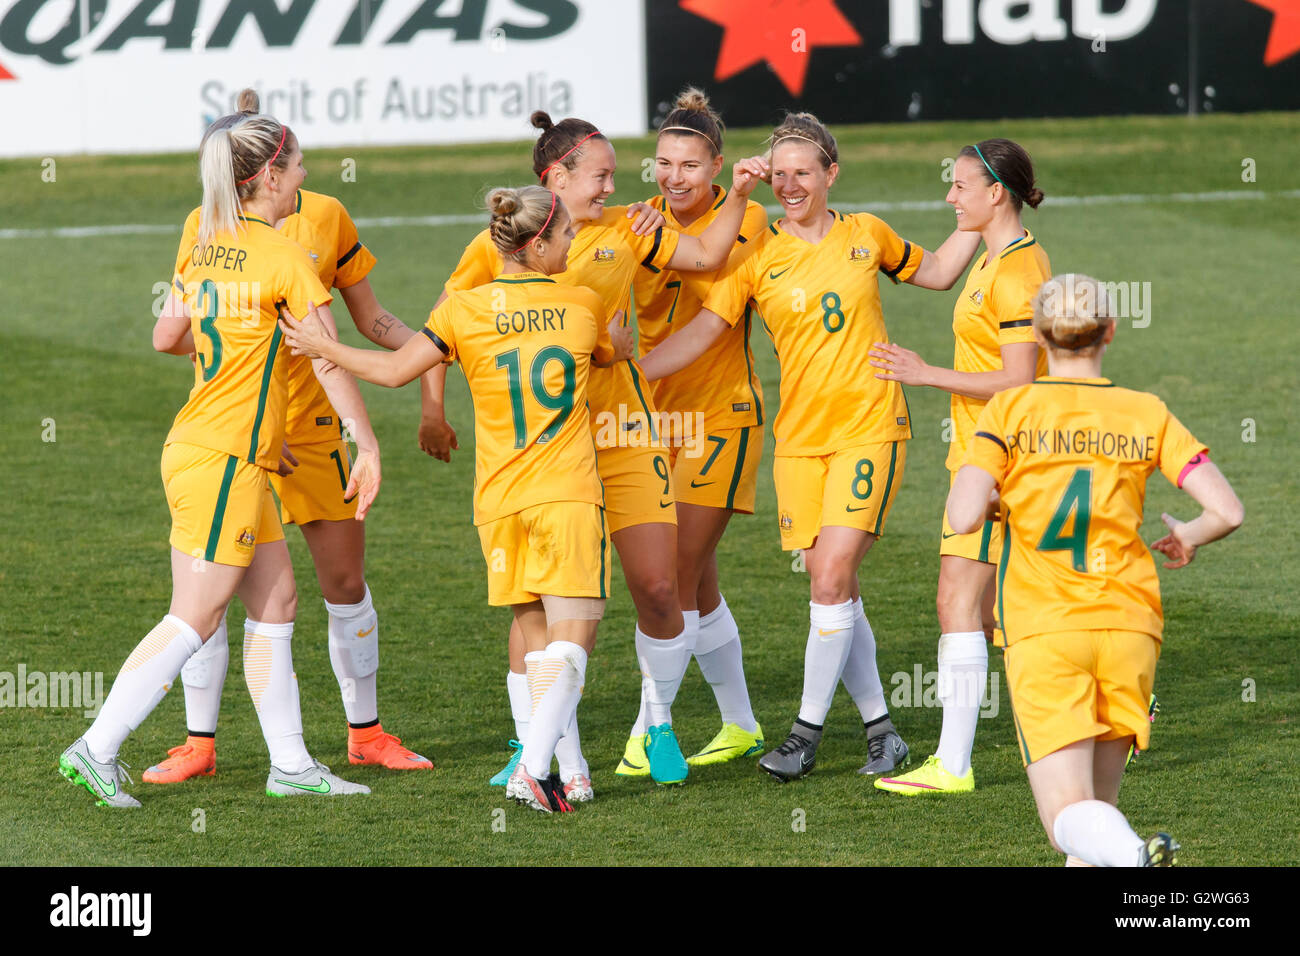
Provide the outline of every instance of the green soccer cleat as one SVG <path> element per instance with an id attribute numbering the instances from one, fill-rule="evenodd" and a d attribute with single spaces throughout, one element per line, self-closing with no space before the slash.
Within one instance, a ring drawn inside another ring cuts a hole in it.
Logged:
<path id="1" fill-rule="evenodd" d="M 515 750 L 505 767 L 489 779 L 489 786 L 496 787 L 505 787 L 518 764 L 522 754 L 523 746 L 520 741 L 512 739 L 507 744 Z"/>
<path id="2" fill-rule="evenodd" d="M 665 723 L 649 729 L 645 737 L 646 744 L 645 748 L 651 777 L 660 785 L 671 785 L 684 783 L 689 773 L 688 764 L 682 754 L 674 732 L 670 724 Z"/>
<path id="3" fill-rule="evenodd" d="M 644 777 L 650 775 L 650 767 L 645 744 L 646 734 L 635 734 L 630 736 L 626 744 L 624 754 L 614 773 L 618 775 L 633 777 Z"/>
<path id="4" fill-rule="evenodd" d="M 1146 842 L 1145 846 L 1141 849 L 1138 866 L 1143 867 L 1163 867 L 1174 866 L 1177 861 L 1177 854 L 1181 847 L 1168 833 L 1159 832 Z"/>
<path id="5" fill-rule="evenodd" d="M 349 782 L 331 773 L 328 767 L 314 760 L 313 765 L 305 770 L 295 774 L 287 774 L 273 766 L 267 778 L 266 791 L 267 796 L 280 797 L 311 795 L 334 796 L 360 794 L 368 794 L 372 791 L 366 786 Z"/>
<path id="6" fill-rule="evenodd" d="M 750 733 L 734 723 L 725 723 L 715 737 L 697 753 L 686 759 L 689 766 L 703 766 L 724 763 L 737 758 L 758 755 L 762 753 L 765 743 L 761 726 L 756 723 L 754 732 Z"/>
<path id="7" fill-rule="evenodd" d="M 59 758 L 59 773 L 70 782 L 85 789 L 97 798 L 96 805 L 120 808 L 139 808 L 141 804 L 122 789 L 123 779 L 129 780 L 120 761 L 115 758 L 109 761 L 99 761 L 93 757 L 84 738 L 78 738 Z"/>
<path id="8" fill-rule="evenodd" d="M 964 776 L 958 777 L 947 771 L 938 756 L 929 756 L 920 768 L 896 777 L 883 777 L 876 780 L 873 786 L 883 791 L 911 795 L 925 794 L 968 793 L 973 791 L 975 787 L 973 768 L 969 768 Z"/>

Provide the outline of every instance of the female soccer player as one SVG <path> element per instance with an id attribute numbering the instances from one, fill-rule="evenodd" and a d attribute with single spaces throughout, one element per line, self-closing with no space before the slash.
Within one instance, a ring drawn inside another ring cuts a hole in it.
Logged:
<path id="1" fill-rule="evenodd" d="M 953 311 L 954 357 L 952 369 L 927 365 L 918 354 L 895 343 L 874 346 L 871 357 L 880 379 L 934 387 L 951 393 L 952 438 L 946 462 L 952 482 L 972 440 L 977 418 L 990 397 L 1003 389 L 1027 383 L 1046 371 L 1045 359 L 1033 338 L 1031 300 L 1050 273 L 1048 255 L 1021 222 L 1022 205 L 1037 208 L 1044 195 L 1035 185 L 1031 159 L 1020 145 L 1005 139 L 990 139 L 961 149 L 954 167 L 954 179 L 946 201 L 954 207 L 958 229 L 981 235 L 986 252 L 969 274 Z M 975 533 L 960 536 L 945 524 L 941 530 L 937 607 L 941 633 L 938 644 L 938 690 L 943 709 L 943 725 L 938 747 L 920 768 L 897 777 L 876 779 L 878 789 L 906 794 L 966 793 L 975 788 L 971 754 L 988 667 L 987 643 L 992 639 L 994 572 L 1001 543 L 999 526 L 989 519 Z"/>
<path id="2" fill-rule="evenodd" d="M 271 754 L 268 795 L 369 793 L 368 788 L 345 782 L 310 757 L 304 745 L 290 645 L 296 602 L 292 568 L 269 487 L 269 476 L 279 464 L 288 396 L 287 365 L 277 321 L 282 306 L 300 316 L 319 303 L 321 320 L 332 326 L 327 293 L 304 249 L 269 225 L 289 215 L 305 173 L 296 139 L 290 130 L 269 117 L 241 114 L 220 119 L 208 131 L 201 146 L 202 220 L 194 245 L 180 261 L 173 285 L 186 295 L 181 309 L 164 310 L 154 331 L 155 348 L 189 354 L 199 342 L 194 388 L 167 436 L 161 470 L 173 523 L 171 534 L 173 593 L 170 611 L 128 656 L 96 721 L 60 758 L 60 773 L 113 807 L 140 806 L 122 789 L 123 775 L 117 756 L 120 745 L 155 707 L 184 664 L 217 631 L 232 596 L 238 593 L 248 612 L 244 650 L 245 677 Z M 354 380 L 347 373 L 318 364 L 314 368 L 336 410 L 353 420 L 359 451 L 345 494 L 358 496 L 358 518 L 363 518 L 380 486 L 379 450 Z"/>
<path id="3" fill-rule="evenodd" d="M 310 549 L 328 614 L 328 640 L 331 663 L 340 686 L 348 729 L 348 754 L 351 764 L 373 764 L 395 769 L 432 769 L 432 762 L 402 746 L 399 738 L 382 730 L 377 706 L 378 622 L 364 574 L 364 525 L 355 519 L 357 502 L 344 496 L 351 458 L 343 433 L 344 420 L 331 405 L 306 358 L 290 356 L 288 363 L 289 392 L 285 441 L 291 453 L 285 464 L 289 474 L 272 473 L 271 484 L 280 499 L 281 522 L 299 526 Z M 376 344 L 395 350 L 415 333 L 379 305 L 367 277 L 377 260 L 361 242 L 347 210 L 334 197 L 299 189 L 289 215 L 271 225 L 307 250 L 323 286 L 338 289 L 358 330 Z M 215 773 L 215 733 L 229 654 L 225 621 L 183 668 L 188 736 L 184 745 L 169 750 L 167 759 L 143 772 L 144 782 L 166 784 Z M 179 258 L 189 254 L 200 226 L 200 210 L 195 209 L 186 221 Z M 247 88 L 238 95 L 238 115 L 259 113 L 257 92 Z"/>
<path id="4" fill-rule="evenodd" d="M 647 760 L 652 778 L 663 785 L 685 781 L 688 768 L 671 727 L 671 705 L 687 664 L 695 614 L 683 615 L 679 604 L 675 569 L 676 522 L 671 474 L 649 388 L 634 361 L 627 361 L 593 372 L 588 400 L 610 530 L 638 616 L 635 647 L 649 681 Z M 733 168 L 733 187 L 711 226 L 697 237 L 658 227 L 642 237 L 634 232 L 636 208 L 604 206 L 614 189 L 615 151 L 594 125 L 572 117 L 555 124 L 544 111 L 536 111 L 530 120 L 541 132 L 534 148 L 534 171 L 542 183 L 555 191 L 570 213 L 576 232 L 563 282 L 589 287 L 600 295 L 608 315 L 626 308 L 634 276 L 639 269 L 708 272 L 722 266 L 735 242 L 751 190 L 767 167 L 760 159 L 743 160 Z M 476 287 L 500 274 L 503 260 L 485 232 L 472 241 L 446 286 L 447 291 Z M 588 767 L 579 750 L 575 722 L 558 754 L 567 794 L 578 801 L 593 797 Z M 510 699 L 519 738 L 523 740 L 525 708 L 516 629 L 512 637 Z"/>
<path id="5" fill-rule="evenodd" d="M 1139 535 L 1147 480 L 1157 469 L 1204 508 L 1202 514 L 1188 523 L 1161 515 L 1170 532 L 1151 546 L 1168 557 L 1167 568 L 1184 567 L 1200 546 L 1224 537 L 1242 524 L 1244 508 L 1208 453 L 1155 395 L 1119 388 L 1102 377 L 1102 357 L 1117 329 L 1104 286 L 1088 276 L 1066 274 L 1047 281 L 1032 302 L 1035 340 L 1048 351 L 1049 377 L 995 394 L 983 411 L 947 502 L 947 521 L 958 534 L 977 530 L 997 497 L 1005 520 L 997 590 L 998 644 L 1004 647 L 1008 686 L 1021 752 L 1043 825 L 1054 847 L 1082 866 L 1171 866 L 1179 846 L 1164 832 L 1143 842 L 1116 806 L 1129 745 L 1145 748 L 1149 734 L 1148 703 L 1160 646 L 1163 618 L 1156 568 Z"/>
<path id="6" fill-rule="evenodd" d="M 703 309 L 685 329 L 667 339 L 642 361 L 647 379 L 660 380 L 684 368 L 742 318 L 751 300 L 773 339 L 781 367 L 781 408 L 774 425 L 776 442 L 774 471 L 782 546 L 804 551 L 811 582 L 810 627 L 806 650 L 803 698 L 799 716 L 785 742 L 759 760 L 759 766 L 782 781 L 798 778 L 811 770 L 836 686 L 843 679 L 866 724 L 870 759 L 862 773 L 888 773 L 905 760 L 908 750 L 890 721 L 876 665 L 874 638 L 861 603 L 856 571 L 881 531 L 905 462 L 910 419 L 900 385 L 864 375 L 872 342 L 888 341 L 879 304 L 878 274 L 932 289 L 948 289 L 964 271 L 978 244 L 978 236 L 955 231 L 934 254 L 901 238 L 881 220 L 866 214 L 846 216 L 827 208 L 828 192 L 839 174 L 836 141 L 814 115 L 790 113 L 772 135 L 771 183 L 785 215 L 746 246 L 747 255 L 731 262 L 704 299 Z"/>
<path id="7" fill-rule="evenodd" d="M 750 316 L 719 339 L 693 367 L 654 384 L 653 395 L 663 423 L 676 502 L 678 594 L 685 614 L 698 617 L 698 630 L 687 627 L 688 643 L 697 632 L 693 654 L 716 697 L 723 725 L 717 736 L 687 760 L 690 765 L 712 764 L 762 752 L 763 733 L 752 711 L 745 678 L 738 627 L 719 589 L 715 549 L 733 513 L 753 514 L 757 470 L 763 445 L 763 395 L 749 346 Z M 686 235 L 698 235 L 711 225 L 726 199 L 727 191 L 713 182 L 722 169 L 723 122 L 700 89 L 686 88 L 661 124 L 656 150 L 655 173 L 661 194 L 647 202 L 664 213 L 668 226 Z M 696 313 L 716 275 L 639 268 L 633 286 L 640 350 L 643 356 L 671 334 L 681 331 Z M 649 774 L 645 750 L 647 706 L 644 689 L 641 708 L 616 773 L 630 777 Z M 767 227 L 767 216 L 760 203 L 749 201 L 733 256 Z"/>
<path id="8" fill-rule="evenodd" d="M 422 333 L 393 354 L 345 347 L 309 318 L 302 327 L 285 326 L 285 335 L 296 353 L 322 357 L 375 383 L 396 388 L 448 358 L 461 362 L 475 405 L 476 452 L 474 517 L 488 569 L 489 604 L 512 607 L 529 649 L 527 660 L 532 713 L 522 758 L 508 782 L 506 794 L 542 812 L 571 810 L 549 773 L 555 744 L 573 715 L 607 595 L 609 577 L 608 542 L 600 483 L 585 410 L 591 363 L 610 364 L 617 356 L 605 332 L 605 312 L 600 297 L 588 289 L 558 284 L 551 276 L 564 271 L 573 232 L 566 209 L 555 193 L 540 187 L 494 190 L 487 198 L 492 217 L 489 233 L 504 263 L 500 277 L 472 290 L 454 292 L 432 313 Z M 631 337 L 616 315 L 610 324 L 619 335 L 622 357 L 631 355 Z"/>

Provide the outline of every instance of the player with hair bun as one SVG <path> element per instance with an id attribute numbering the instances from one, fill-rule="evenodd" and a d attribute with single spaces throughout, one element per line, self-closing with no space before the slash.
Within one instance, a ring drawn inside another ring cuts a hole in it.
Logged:
<path id="1" fill-rule="evenodd" d="M 652 779 L 661 784 L 683 783 L 689 770 L 671 726 L 671 706 L 689 659 L 691 620 L 682 613 L 676 588 L 676 521 L 671 474 L 650 389 L 634 360 L 592 373 L 588 403 L 610 530 L 637 613 L 636 648 L 648 688 L 647 758 Z M 711 226 L 696 237 L 663 228 L 663 215 L 643 204 L 608 208 L 605 203 L 614 190 L 616 159 L 613 147 L 595 125 L 569 117 L 557 123 L 544 111 L 535 111 L 529 120 L 540 133 L 533 149 L 533 170 L 541 183 L 556 192 L 571 215 L 575 233 L 563 282 L 589 287 L 600 296 L 607 313 L 625 312 L 636 272 L 671 269 L 710 273 L 725 262 L 735 242 L 747 205 L 747 197 L 767 166 L 759 159 L 742 160 L 733 167 L 733 188 Z M 500 274 L 504 262 L 486 231 L 472 241 L 446 284 L 447 292 L 480 285 Z M 566 793 L 572 800 L 590 800 L 594 795 L 588 766 L 581 752 L 575 718 L 556 752 Z M 528 707 L 518 626 L 510 634 L 510 669 L 507 686 L 519 741 L 527 735 Z M 504 784 L 519 755 L 518 747 L 509 765 L 490 782 Z"/>
<path id="2" fill-rule="evenodd" d="M 752 711 L 744 672 L 739 629 L 719 589 L 716 549 L 732 513 L 753 514 L 757 471 L 762 452 L 764 415 L 762 390 L 749 345 L 751 317 L 748 309 L 744 320 L 716 341 L 692 367 L 653 384 L 654 400 L 663 420 L 676 503 L 678 591 L 694 656 L 717 701 L 723 726 L 713 739 L 687 760 L 690 765 L 708 765 L 762 752 L 764 735 Z M 680 94 L 661 125 L 656 146 L 655 174 L 661 193 L 647 202 L 664 213 L 668 226 L 687 235 L 698 235 L 712 224 L 726 201 L 727 190 L 713 182 L 722 169 L 724 124 L 702 91 L 690 86 Z M 646 354 L 666 338 L 683 330 L 697 312 L 717 274 L 639 269 L 633 287 L 641 355 Z M 645 688 L 640 709 L 616 773 L 640 777 L 649 773 L 643 740 L 648 726 Z M 760 203 L 750 200 L 732 254 L 738 254 L 767 227 L 767 215 Z"/>
<path id="3" fill-rule="evenodd" d="M 378 618 L 364 574 L 365 526 L 355 519 L 357 503 L 344 495 L 351 464 L 344 419 L 331 404 L 306 358 L 288 357 L 287 452 L 270 483 L 279 497 L 282 523 L 298 525 L 310 550 L 328 615 L 328 641 L 331 664 L 339 684 L 348 728 L 349 763 L 379 765 L 393 769 L 433 769 L 432 761 L 403 747 L 398 736 L 385 732 L 378 715 L 377 674 L 379 659 Z M 395 350 L 416 334 L 379 304 L 367 277 L 377 260 L 359 239 L 355 225 L 341 202 L 332 197 L 299 188 L 286 215 L 271 225 L 308 251 L 323 286 L 338 289 L 359 332 L 378 345 Z M 188 730 L 185 744 L 170 749 L 167 758 L 143 773 L 145 783 L 168 784 L 215 774 L 215 734 L 229 655 L 225 622 L 182 669 Z M 196 208 L 187 219 L 178 257 L 183 260 L 204 226 L 202 210 Z M 238 117 L 259 115 L 259 96 L 250 88 L 238 95 Z"/>
<path id="4" fill-rule="evenodd" d="M 1044 192 L 1035 186 L 1032 162 L 1023 147 L 1007 139 L 988 139 L 960 150 L 947 200 L 955 208 L 958 230 L 981 235 L 986 251 L 971 271 L 953 310 L 954 358 L 952 369 L 927 365 L 918 354 L 897 344 L 878 344 L 871 352 L 878 379 L 916 386 L 931 386 L 951 393 L 952 438 L 946 460 L 951 485 L 973 439 L 975 423 L 991 396 L 1004 389 L 1028 383 L 1046 371 L 1046 359 L 1034 341 L 1031 300 L 1051 273 L 1047 253 L 1021 221 L 1022 205 L 1038 208 Z M 943 707 L 943 726 L 936 750 L 918 770 L 874 782 L 878 789 L 910 795 L 971 792 L 975 785 L 971 755 L 988 668 L 988 644 L 993 634 L 994 573 L 1001 544 L 1000 526 L 990 518 L 974 533 L 965 536 L 942 524 L 937 606 L 941 634 L 938 643 L 938 694 Z"/>
<path id="5" fill-rule="evenodd" d="M 199 151 L 203 198 L 196 237 L 178 258 L 172 295 L 155 326 L 153 340 L 158 351 L 196 355 L 193 389 L 168 434 L 162 457 L 162 476 L 172 518 L 170 539 L 173 588 L 170 611 L 127 657 L 93 725 L 59 758 L 60 773 L 112 807 L 140 806 L 123 788 L 118 748 L 156 706 L 184 664 L 223 627 L 229 600 L 237 593 L 247 611 L 244 647 L 245 676 L 271 757 L 266 792 L 274 796 L 370 793 L 368 788 L 342 780 L 312 758 L 305 747 L 291 649 L 296 597 L 292 567 L 268 481 L 280 461 L 289 396 L 287 361 L 278 320 L 319 310 L 316 321 L 333 331 L 329 295 L 305 250 L 271 225 L 290 214 L 305 173 L 296 136 L 272 118 L 241 113 L 220 118 L 207 131 Z M 359 453 L 343 493 L 358 497 L 357 518 L 363 519 L 381 484 L 379 450 L 355 381 L 347 373 L 320 362 L 312 367 L 335 409 L 353 420 Z"/>
<path id="6" fill-rule="evenodd" d="M 520 760 L 507 783 L 507 795 L 543 813 L 572 810 L 550 768 L 556 742 L 573 718 L 608 593 L 610 561 L 603 497 L 586 412 L 590 368 L 631 356 L 632 338 L 616 313 L 608 324 L 603 300 L 590 289 L 557 283 L 552 276 L 564 272 L 573 230 L 568 212 L 556 193 L 538 186 L 494 189 L 487 197 L 491 218 L 488 234 L 502 262 L 501 275 L 481 286 L 444 295 L 421 332 L 395 353 L 350 348 L 337 342 L 313 318 L 283 330 L 295 353 L 325 358 L 375 384 L 400 387 L 441 361 L 457 360 L 465 371 L 475 409 L 476 466 L 474 517 L 488 571 L 489 604 L 511 607 L 525 641 L 531 716 Z"/>
<path id="7" fill-rule="evenodd" d="M 911 421 L 900 385 L 864 375 L 872 342 L 887 341 L 879 299 L 878 275 L 932 289 L 949 289 L 969 264 L 979 238 L 955 231 L 934 254 L 900 237 L 886 224 L 870 214 L 843 215 L 828 208 L 828 195 L 839 174 L 837 142 L 811 113 L 787 114 L 771 136 L 771 183 L 784 213 L 728 263 L 688 326 L 664 341 L 642 360 L 647 378 L 659 381 L 690 365 L 754 305 L 773 341 L 781 368 L 781 407 L 773 428 L 776 441 L 774 471 L 782 546 L 804 551 L 811 584 L 810 624 L 806 646 L 803 696 L 798 718 L 785 742 L 759 760 L 759 767 L 781 780 L 793 780 L 811 771 L 835 689 L 842 679 L 858 707 L 867 728 L 869 760 L 861 773 L 888 773 L 907 760 L 907 748 L 890 720 L 876 664 L 874 637 L 862 607 L 857 572 L 867 552 L 881 533 L 904 468 Z"/>
<path id="8" fill-rule="evenodd" d="M 995 394 L 983 410 L 946 504 L 947 523 L 958 533 L 973 533 L 996 507 L 1003 513 L 1002 552 L 998 563 L 996 643 L 1004 647 L 1007 682 L 1019 746 L 1043 825 L 1054 847 L 1067 855 L 1067 865 L 1171 866 L 1180 847 L 1165 832 L 1143 841 L 1116 807 L 1128 748 L 1145 748 L 1150 734 L 1148 703 L 1161 644 L 1163 614 L 1155 563 L 1140 536 L 1147 479 L 1157 470 L 1201 505 L 1204 512 L 1188 523 L 1161 515 L 1170 533 L 1150 546 L 1167 556 L 1166 569 L 1186 566 L 1201 546 L 1224 537 L 1242 524 L 1245 509 L 1207 452 L 1156 395 L 1117 387 L 1102 376 L 1102 358 L 1117 329 L 1105 287 L 1091 277 L 1069 273 L 1046 281 L 1033 300 L 1032 325 L 1037 343 L 1047 351 L 1048 376 Z"/>

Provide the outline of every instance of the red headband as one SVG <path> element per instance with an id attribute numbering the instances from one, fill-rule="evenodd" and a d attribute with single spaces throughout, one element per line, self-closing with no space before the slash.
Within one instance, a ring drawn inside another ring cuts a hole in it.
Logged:
<path id="1" fill-rule="evenodd" d="M 552 200 L 551 206 L 548 215 L 541 228 L 525 243 L 510 253 L 512 255 L 516 254 L 524 249 L 531 244 L 544 233 L 552 217 L 556 207 L 556 194 L 551 191 Z"/>
<path id="2" fill-rule="evenodd" d="M 263 168 L 259 168 L 254 174 L 238 183 L 238 185 L 246 184 L 259 175 L 273 163 L 280 153 L 284 144 L 287 127 L 281 126 L 282 131 L 279 145 L 273 155 L 267 162 Z"/>
<path id="3" fill-rule="evenodd" d="M 596 136 L 604 135 L 597 130 L 588 134 L 556 160 L 546 167 L 540 175 L 539 180 L 544 184 L 546 177 L 550 170 L 560 163 L 583 144 L 586 140 Z"/>

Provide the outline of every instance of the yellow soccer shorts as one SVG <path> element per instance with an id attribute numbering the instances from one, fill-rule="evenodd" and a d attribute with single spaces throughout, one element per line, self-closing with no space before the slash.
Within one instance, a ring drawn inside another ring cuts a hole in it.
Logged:
<path id="1" fill-rule="evenodd" d="M 478 526 L 480 544 L 488 569 L 489 604 L 496 606 L 523 604 L 539 600 L 542 595 L 606 599 L 609 592 L 611 569 L 610 543 L 604 511 L 599 505 L 583 502 L 564 501 L 541 504 Z"/>
<path id="2" fill-rule="evenodd" d="M 998 563 L 1002 545 L 1002 522 L 986 519 L 980 529 L 967 534 L 959 534 L 952 529 L 948 522 L 945 506 L 941 521 L 942 525 L 941 532 L 940 555 L 953 555 L 994 565 Z M 950 489 L 957 473 L 953 472 L 950 475 Z"/>
<path id="3" fill-rule="evenodd" d="M 764 438 L 762 425 L 708 431 L 696 446 L 674 446 L 669 448 L 673 486 L 678 502 L 751 514 L 754 510 L 758 466 L 761 458 Z"/>
<path id="4" fill-rule="evenodd" d="M 283 523 L 301 525 L 318 520 L 343 520 L 355 518 L 356 500 L 345 500 L 344 493 L 350 476 L 351 462 L 348 445 L 341 438 L 334 441 L 289 447 L 299 462 L 290 476 L 271 475 L 271 484 L 280 500 L 280 518 Z"/>
<path id="5" fill-rule="evenodd" d="M 1135 736 L 1138 749 L 1147 749 L 1150 737 L 1149 703 L 1160 646 L 1156 637 L 1137 631 L 1096 629 L 1042 634 L 1020 639 L 1006 648 L 1004 660 L 1013 717 L 1023 762 L 1029 764 L 1074 742 L 1093 737 L 1103 741 Z"/>
<path id="6" fill-rule="evenodd" d="M 774 458 L 774 475 L 782 549 L 791 550 L 811 547 L 824 526 L 844 526 L 880 535 L 901 481 L 906 458 L 906 440 L 858 446 L 822 456 Z"/>
<path id="7" fill-rule="evenodd" d="M 628 527 L 650 523 L 676 524 L 675 500 L 668 449 L 652 445 L 601 448 L 597 450 L 597 471 L 604 487 L 606 520 L 611 534 Z"/>
<path id="8" fill-rule="evenodd" d="M 205 561 L 246 568 L 252 562 L 255 546 L 284 539 L 284 535 L 275 507 L 265 469 L 225 453 L 182 443 L 169 443 L 164 448 L 161 464 L 162 477 L 172 519 L 169 543 L 179 551 Z"/>

